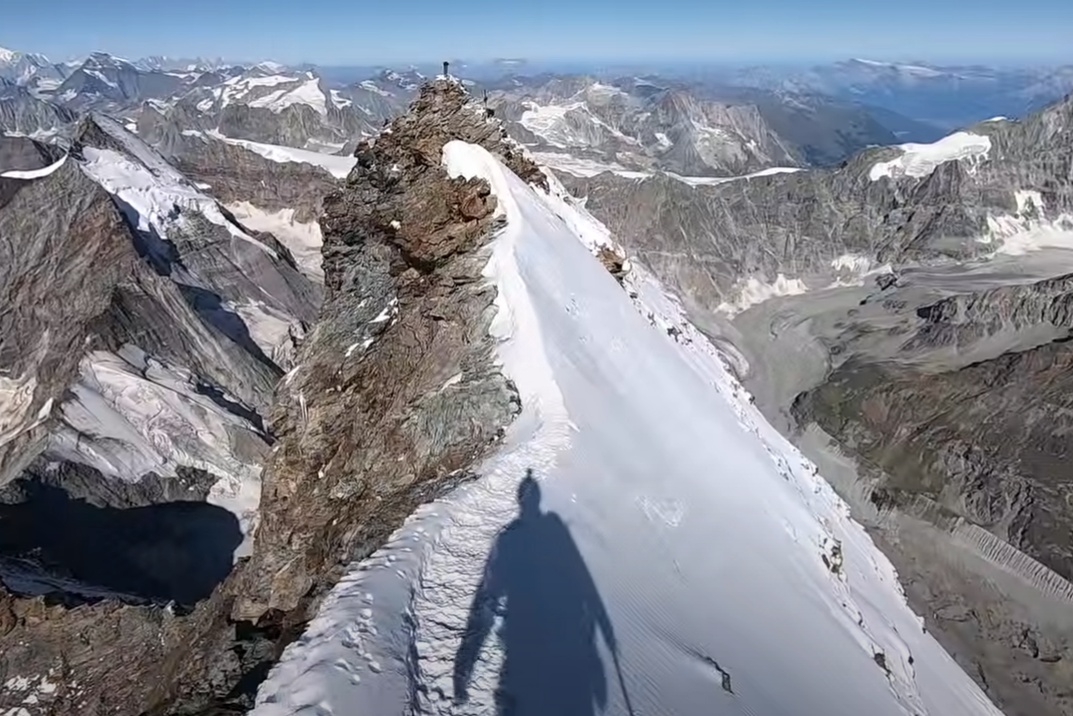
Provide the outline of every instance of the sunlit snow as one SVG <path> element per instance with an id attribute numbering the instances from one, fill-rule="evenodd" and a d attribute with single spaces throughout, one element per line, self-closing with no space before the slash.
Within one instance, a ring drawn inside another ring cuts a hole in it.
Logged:
<path id="1" fill-rule="evenodd" d="M 901 156 L 888 161 L 876 163 L 869 172 L 869 178 L 874 182 L 884 177 L 895 178 L 902 176 L 921 178 L 929 175 L 939 165 L 948 161 L 965 160 L 971 163 L 987 159 L 991 146 L 990 137 L 967 132 L 957 132 L 930 144 L 907 143 L 897 146 L 902 152 Z"/>
<path id="2" fill-rule="evenodd" d="M 508 702 L 516 714 L 573 714 L 830 716 L 1000 716 L 984 695 L 927 633 L 905 603 L 893 568 L 813 466 L 760 416 L 719 355 L 643 266 L 632 265 L 624 290 L 591 254 L 592 245 L 608 241 L 606 230 L 558 190 L 549 195 L 530 188 L 480 147 L 452 141 L 443 150 L 449 174 L 487 178 L 508 224 L 494 241 L 486 275 L 498 290 L 492 334 L 500 340 L 496 354 L 522 396 L 523 414 L 510 426 L 502 447 L 478 469 L 482 477 L 421 510 L 373 557 L 352 566 L 300 640 L 287 649 L 258 694 L 256 715 L 319 713 L 489 715 Z"/>
<path id="3" fill-rule="evenodd" d="M 68 158 L 66 154 L 52 164 L 42 168 L 31 170 L 13 170 L 2 173 L 0 177 L 27 180 L 41 178 L 50 175 L 62 166 Z"/>

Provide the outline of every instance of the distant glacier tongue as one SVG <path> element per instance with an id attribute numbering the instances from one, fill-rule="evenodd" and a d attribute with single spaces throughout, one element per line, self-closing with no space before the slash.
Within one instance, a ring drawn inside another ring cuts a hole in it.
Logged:
<path id="1" fill-rule="evenodd" d="M 625 292 L 587 249 L 606 238 L 606 229 L 560 196 L 532 190 L 481 147 L 452 141 L 443 150 L 449 173 L 488 179 L 509 223 L 495 241 L 487 274 L 499 289 L 493 333 L 502 338 L 498 357 L 520 391 L 524 407 L 500 452 L 480 468 L 481 478 L 422 510 L 381 550 L 354 568 L 333 591 L 301 640 L 290 646 L 258 694 L 257 714 L 325 713 L 586 716 L 590 714 L 812 716 L 994 715 L 1000 713 L 927 633 L 905 603 L 892 568 L 816 470 L 762 419 L 712 347 L 642 266 L 631 267 Z"/>

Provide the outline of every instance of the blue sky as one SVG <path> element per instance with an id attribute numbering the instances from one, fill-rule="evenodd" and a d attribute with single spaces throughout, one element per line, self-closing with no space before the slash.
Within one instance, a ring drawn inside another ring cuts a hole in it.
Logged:
<path id="1" fill-rule="evenodd" d="M 475 60 L 518 56 L 542 60 L 707 60 L 724 62 L 803 61 L 846 58 L 1003 61 L 1010 60 L 1073 61 L 1068 35 L 1073 25 L 1073 0 L 792 0 L 648 0 L 643 3 L 626 0 L 286 0 L 12 0 L 0 9 L 0 47 L 42 52 L 58 60 L 100 49 L 131 58 L 154 54 L 220 56 L 228 59 L 349 64 L 434 61 L 451 57 Z"/>

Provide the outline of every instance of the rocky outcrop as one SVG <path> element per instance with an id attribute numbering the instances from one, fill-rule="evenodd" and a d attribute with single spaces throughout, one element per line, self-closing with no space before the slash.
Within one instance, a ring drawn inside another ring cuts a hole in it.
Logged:
<path id="1" fill-rule="evenodd" d="M 246 148 L 207 137 L 183 136 L 181 143 L 171 144 L 165 154 L 183 174 L 195 181 L 207 185 L 212 195 L 225 204 L 248 202 L 267 212 L 293 211 L 293 220 L 300 223 L 316 222 L 321 215 L 323 199 L 339 185 L 340 181 L 320 167 L 305 163 L 272 161 Z"/>
<path id="2" fill-rule="evenodd" d="M 271 612 L 295 613 L 308 609 L 304 601 L 319 596 L 350 560 L 367 555 L 421 502 L 461 478 L 510 420 L 517 406 L 513 392 L 492 364 L 487 330 L 494 296 L 479 277 L 485 259 L 476 251 L 492 233 L 495 202 L 484 182 L 447 179 L 441 164 L 442 146 L 457 138 L 489 147 L 526 177 L 544 178 L 503 136 L 501 128 L 473 110 L 460 86 L 449 81 L 425 87 L 408 115 L 394 121 L 378 140 L 358 146 L 358 163 L 343 189 L 327 197 L 323 219 L 326 304 L 316 327 L 304 345 L 299 367 L 281 389 L 272 423 L 281 443 L 267 467 L 257 552 L 244 572 L 235 617 L 256 620 Z"/>
<path id="3" fill-rule="evenodd" d="M 1060 330 L 1068 330 L 1073 324 L 1073 276 L 1066 275 L 1042 281 L 1004 286 L 986 291 L 954 295 L 917 309 L 917 316 L 925 322 L 906 346 L 907 349 L 948 345 L 965 345 L 1002 331 L 1013 331 L 1046 324 Z"/>
<path id="4" fill-rule="evenodd" d="M 42 169 L 51 165 L 62 157 L 63 151 L 55 146 L 41 143 L 24 136 L 0 136 L 0 174 L 13 171 L 22 172 Z"/>
<path id="5" fill-rule="evenodd" d="M 281 380 L 269 423 L 276 444 L 265 464 L 260 520 L 251 557 L 193 611 L 92 599 L 76 608 L 0 593 L 0 680 L 20 688 L 0 690 L 0 708 L 20 706 L 30 691 L 48 713 L 205 713 L 247 708 L 257 683 L 285 644 L 294 639 L 348 562 L 371 553 L 419 505 L 466 478 L 520 409 L 516 392 L 494 365 L 489 327 L 495 294 L 480 277 L 487 256 L 482 250 L 497 227 L 496 203 L 483 181 L 450 179 L 441 165 L 442 146 L 452 138 L 480 143 L 536 184 L 546 178 L 469 99 L 458 84 L 442 81 L 424 87 L 409 114 L 396 120 L 378 140 L 360 145 L 358 164 L 344 186 L 326 199 L 323 219 L 326 296 L 319 320 L 303 341 L 293 370 Z M 113 497 L 137 501 L 136 494 Z"/>

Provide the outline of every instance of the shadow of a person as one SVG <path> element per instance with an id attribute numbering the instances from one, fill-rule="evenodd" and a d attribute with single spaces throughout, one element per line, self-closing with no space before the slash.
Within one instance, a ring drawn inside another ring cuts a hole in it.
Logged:
<path id="1" fill-rule="evenodd" d="M 503 615 L 499 635 L 505 653 L 495 697 L 498 716 L 593 716 L 595 707 L 604 708 L 609 690 L 595 639 L 598 628 L 617 661 L 617 646 L 614 630 L 592 578 L 566 525 L 556 513 L 540 510 L 541 490 L 530 469 L 518 488 L 519 515 L 501 531 L 488 558 L 482 578 L 470 608 L 468 622 L 454 662 L 454 691 L 456 702 L 468 700 L 467 690 L 478 655 L 490 632 L 497 614 Z"/>

